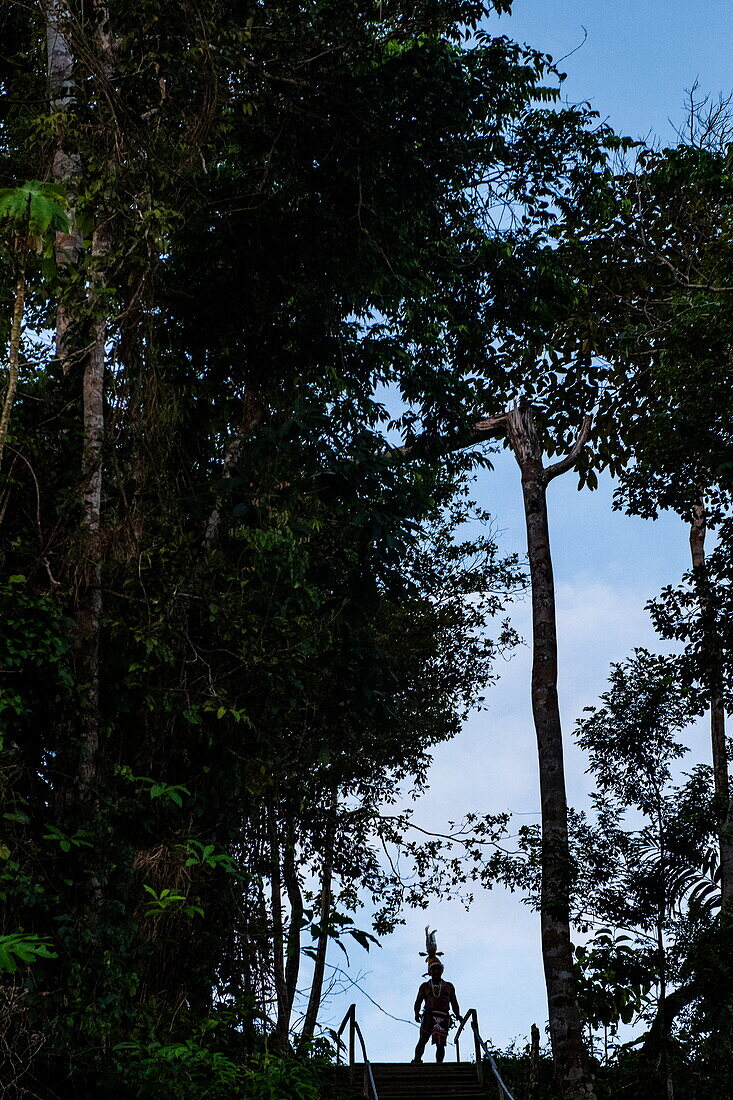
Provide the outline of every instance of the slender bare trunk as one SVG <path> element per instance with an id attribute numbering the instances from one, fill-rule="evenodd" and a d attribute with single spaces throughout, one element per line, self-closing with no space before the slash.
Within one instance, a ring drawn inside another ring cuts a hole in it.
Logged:
<path id="1" fill-rule="evenodd" d="M 657 1013 L 660 1029 L 660 1041 L 658 1066 L 661 1078 L 666 1082 L 667 1100 L 673 1100 L 674 1089 L 669 1060 L 669 1030 L 672 1022 L 668 1017 L 667 1005 L 668 985 L 668 970 L 666 948 L 664 933 L 664 924 L 667 908 L 667 856 L 665 842 L 662 797 L 661 792 L 652 780 L 656 803 L 656 814 L 654 823 L 657 831 L 657 844 L 660 855 L 656 921 L 657 948 L 659 960 L 659 993 Z"/>
<path id="2" fill-rule="evenodd" d="M 104 428 L 104 390 L 107 326 L 105 316 L 99 313 L 98 296 L 104 285 L 103 265 L 110 248 L 109 228 L 104 224 L 95 230 L 92 240 L 92 262 L 94 266 L 88 295 L 94 316 L 90 343 L 85 362 L 82 389 L 83 413 L 83 454 L 82 458 L 83 500 L 81 535 L 83 562 L 78 590 L 76 654 L 78 675 L 83 691 L 83 741 L 80 777 L 84 788 L 93 781 L 96 771 L 99 742 L 99 653 L 102 605 L 102 541 L 101 534 Z"/>
<path id="3" fill-rule="evenodd" d="M 509 412 L 507 420 L 508 439 L 521 471 L 532 591 L 533 653 L 531 695 L 538 751 L 542 820 L 541 936 L 551 1039 L 556 1074 L 565 1100 L 590 1100 L 595 1096 L 583 1049 L 570 932 L 570 891 L 572 874 L 569 845 L 562 734 L 557 688 L 557 639 L 555 597 L 545 489 L 550 478 L 568 467 L 565 462 L 545 471 L 531 407 L 525 405 Z"/>
<path id="4" fill-rule="evenodd" d="M 316 944 L 316 954 L 309 998 L 301 1034 L 300 1046 L 305 1046 L 312 1041 L 316 1026 L 322 997 L 328 941 L 328 929 L 331 917 L 333 863 L 336 817 L 335 798 L 332 803 L 331 814 L 326 829 L 321 877 L 321 887 L 319 903 L 319 932 Z"/>
<path id="5" fill-rule="evenodd" d="M 283 856 L 283 877 L 288 898 L 290 913 L 287 937 L 285 972 L 286 1009 L 289 1022 L 292 1013 L 300 967 L 301 928 L 304 909 L 302 893 L 297 869 L 295 844 L 292 835 L 286 839 Z"/>
<path id="6" fill-rule="evenodd" d="M 530 1059 L 530 1077 L 528 1095 L 528 1100 L 537 1100 L 538 1096 L 539 1082 L 540 1050 L 540 1034 L 538 1026 L 534 1022 L 531 1026 Z"/>
<path id="7" fill-rule="evenodd" d="M 4 446 L 8 435 L 10 418 L 16 391 L 19 372 L 19 364 L 22 326 L 24 311 L 26 280 L 27 241 L 21 241 L 12 321 L 9 348 L 8 382 L 0 418 L 0 462 L 1 464 Z"/>
<path id="8" fill-rule="evenodd" d="M 74 101 L 74 60 L 68 36 L 67 11 L 64 0 L 47 0 L 46 9 L 47 72 L 50 110 L 61 117 L 68 112 Z M 75 150 L 69 148 L 62 134 L 54 153 L 52 167 L 53 181 L 65 188 L 69 223 L 68 232 L 57 232 L 55 244 L 56 263 L 60 271 L 79 268 L 83 242 L 74 217 L 75 198 L 79 188 L 81 175 L 81 158 Z M 70 287 L 61 297 L 56 310 L 55 352 L 64 376 L 71 376 L 73 363 L 80 361 L 77 318 L 78 310 L 78 280 L 73 279 Z M 77 762 L 62 767 L 55 800 L 58 815 L 63 815 L 74 790 Z M 96 747 L 89 753 L 89 735 L 85 713 L 82 717 L 82 758 L 77 767 L 83 785 L 90 777 Z M 78 618 L 75 624 L 74 648 L 78 659 L 79 625 Z"/>
<path id="9" fill-rule="evenodd" d="M 269 980 L 273 972 L 272 955 L 273 943 L 265 880 L 266 875 L 258 875 L 256 879 L 256 896 L 252 911 L 256 914 L 254 945 L 255 957 L 255 971 L 252 986 L 256 993 L 255 1001 L 260 1005 L 267 1005 L 271 998 L 271 986 Z M 269 847 L 269 838 L 262 837 L 258 847 L 257 865 L 264 865 L 268 862 L 265 856 L 265 846 Z M 268 825 L 266 831 L 270 830 Z"/>
<path id="10" fill-rule="evenodd" d="M 106 260 L 112 246 L 109 219 L 101 213 L 91 241 L 91 271 L 84 304 L 79 300 L 78 279 L 57 309 L 56 354 L 66 375 L 74 365 L 82 366 L 82 511 L 79 534 L 74 647 L 81 698 L 81 751 L 79 774 L 81 791 L 88 790 L 96 775 L 99 746 L 99 647 L 102 607 L 102 543 L 101 532 L 104 431 L 104 396 L 107 325 L 103 300 Z M 63 114 L 71 110 L 76 92 L 74 55 L 70 39 L 71 18 L 65 0 L 47 0 L 46 23 L 49 97 L 52 110 Z M 53 172 L 54 181 L 65 186 L 72 209 L 81 182 L 82 168 L 79 152 L 66 148 L 61 141 L 54 153 Z M 109 30 L 107 7 L 96 1 L 92 5 L 95 18 L 93 38 L 101 72 L 110 75 L 113 63 L 113 40 Z M 56 254 L 58 265 L 79 267 L 83 243 L 71 210 L 69 233 L 57 233 Z M 91 329 L 81 320 L 91 315 Z"/>
<path id="11" fill-rule="evenodd" d="M 733 914 L 733 811 L 726 740 L 726 721 L 720 681 L 720 665 L 719 642 L 713 635 L 704 638 L 710 685 L 710 728 L 715 797 L 718 827 L 721 879 L 722 909 L 725 914 Z M 707 525 L 704 503 L 700 498 L 694 506 L 690 534 L 691 561 L 699 592 L 700 612 L 703 620 L 707 619 L 708 597 L 706 591 L 706 560 L 704 547 Z"/>
<path id="12" fill-rule="evenodd" d="M 72 102 L 74 90 L 73 73 L 73 58 L 64 24 L 67 14 L 65 0 L 46 0 L 45 8 L 46 26 L 47 68 L 51 103 L 56 109 L 63 110 Z"/>
<path id="13" fill-rule="evenodd" d="M 277 1012 L 274 1037 L 278 1045 L 284 1047 L 288 1045 L 290 1017 L 287 1002 L 287 991 L 284 956 L 285 942 L 282 901 L 282 876 L 278 825 L 274 806 L 270 806 L 268 813 L 269 821 L 270 859 L 270 904 L 271 902 L 273 976 L 276 996 Z"/>
<path id="14" fill-rule="evenodd" d="M 66 9 L 63 0 L 47 0 L 46 15 L 47 66 L 50 108 L 55 113 L 65 113 L 72 103 L 74 94 L 74 61 L 65 27 Z M 76 226 L 73 212 L 74 196 L 81 174 L 81 159 L 78 153 L 67 149 L 61 141 L 54 152 L 52 171 L 54 182 L 65 187 L 69 209 L 69 231 L 56 233 L 56 262 L 60 268 L 77 266 L 81 258 L 82 238 Z M 74 310 L 72 305 L 62 299 L 56 310 L 56 354 L 64 372 L 68 374 L 73 356 L 72 337 Z"/>

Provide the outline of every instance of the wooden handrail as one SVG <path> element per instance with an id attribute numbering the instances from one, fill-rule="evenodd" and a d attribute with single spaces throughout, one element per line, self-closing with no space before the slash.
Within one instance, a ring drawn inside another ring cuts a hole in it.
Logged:
<path id="1" fill-rule="evenodd" d="M 456 1048 L 456 1061 L 460 1062 L 459 1038 L 467 1022 L 471 1018 L 471 1025 L 474 1037 L 474 1042 L 478 1083 L 483 1084 L 483 1053 L 487 1059 L 501 1091 L 508 1100 L 514 1100 L 500 1075 L 492 1053 L 486 1042 L 482 1038 L 479 1031 L 477 1011 L 472 1008 L 467 1011 L 461 1021 L 453 1043 Z"/>
<path id="2" fill-rule="evenodd" d="M 353 1085 L 355 1077 L 355 1037 L 358 1036 L 363 1059 L 364 1071 L 363 1095 L 372 1100 L 379 1100 L 371 1065 L 368 1058 L 364 1038 L 356 1018 L 356 1004 L 351 1004 L 336 1034 L 337 1046 L 337 1064 L 340 1064 L 343 1044 L 340 1037 L 345 1027 L 349 1025 L 348 1049 L 349 1053 L 349 1081 Z"/>
<path id="3" fill-rule="evenodd" d="M 474 1038 L 475 1058 L 479 1083 L 483 1085 L 483 1063 L 481 1054 L 480 1039 L 478 1027 L 477 1011 L 472 1008 L 466 1012 L 461 1021 L 457 1032 L 454 1039 L 454 1043 L 456 1050 L 456 1060 L 460 1063 L 460 1053 L 459 1042 L 460 1036 L 468 1020 L 472 1017 L 472 1027 Z"/>

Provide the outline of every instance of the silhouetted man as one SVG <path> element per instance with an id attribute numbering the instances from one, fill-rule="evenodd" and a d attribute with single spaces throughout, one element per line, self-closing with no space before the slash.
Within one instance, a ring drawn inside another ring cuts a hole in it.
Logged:
<path id="1" fill-rule="evenodd" d="M 443 980 L 443 965 L 437 959 L 429 964 L 429 979 L 420 985 L 414 1007 L 415 1020 L 420 1023 L 420 1036 L 415 1050 L 414 1063 L 420 1063 L 427 1044 L 431 1036 L 436 1047 L 436 1063 L 442 1063 L 445 1055 L 445 1049 L 450 1021 L 450 1009 L 457 1017 L 461 1016 L 453 984 Z M 421 1005 L 425 1006 L 421 1014 Z"/>

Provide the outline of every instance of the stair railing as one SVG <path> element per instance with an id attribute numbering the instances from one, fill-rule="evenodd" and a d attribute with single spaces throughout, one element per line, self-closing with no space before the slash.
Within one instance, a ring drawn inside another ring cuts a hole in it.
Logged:
<path id="1" fill-rule="evenodd" d="M 364 1038 L 356 1018 L 356 1004 L 351 1004 L 336 1034 L 337 1044 L 336 1056 L 337 1064 L 341 1064 L 341 1051 L 344 1045 L 340 1037 L 348 1024 L 348 1033 L 349 1081 L 352 1086 L 355 1081 L 355 1040 L 358 1035 L 362 1055 L 364 1068 L 363 1095 L 372 1100 L 379 1100 L 371 1065 L 368 1059 Z"/>
<path id="2" fill-rule="evenodd" d="M 477 1075 L 479 1083 L 483 1085 L 484 1081 L 483 1054 L 485 1055 L 499 1087 L 500 1096 L 505 1097 L 509 1100 L 515 1100 L 500 1076 L 492 1053 L 486 1042 L 482 1038 L 479 1031 L 477 1011 L 472 1008 L 467 1011 L 461 1021 L 453 1042 L 456 1049 L 456 1061 L 460 1063 L 460 1051 L 459 1042 L 460 1036 L 467 1022 L 471 1020 L 471 1029 L 473 1033 Z"/>
<path id="3" fill-rule="evenodd" d="M 483 1085 L 483 1075 L 482 1052 L 480 1042 L 480 1037 L 478 1029 L 477 1014 L 476 1010 L 472 1008 L 468 1010 L 461 1020 L 459 1027 L 454 1039 L 454 1043 L 456 1050 L 456 1061 L 460 1063 L 460 1053 L 459 1040 L 462 1032 L 467 1022 L 471 1018 L 474 1042 L 475 1058 L 479 1083 Z"/>

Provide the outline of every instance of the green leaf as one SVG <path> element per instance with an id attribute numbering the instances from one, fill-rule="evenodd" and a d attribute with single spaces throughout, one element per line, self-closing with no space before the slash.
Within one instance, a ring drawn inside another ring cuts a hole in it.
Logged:
<path id="1" fill-rule="evenodd" d="M 25 232 L 30 236 L 41 237 L 50 231 L 69 232 L 69 220 L 61 204 L 65 202 L 65 195 L 62 189 L 56 185 L 32 179 L 18 187 L 0 189 L 0 219 L 11 223 L 13 231 L 18 234 Z"/>
<path id="2" fill-rule="evenodd" d="M 370 944 L 375 944 L 381 947 L 381 945 L 375 936 L 360 929 L 349 929 L 348 932 L 366 951 L 370 951 Z"/>
<path id="3" fill-rule="evenodd" d="M 7 935 L 0 935 L 0 972 L 15 972 L 22 963 L 29 964 L 40 958 L 57 958 L 56 953 L 49 947 L 49 939 L 23 933 L 15 933 Z"/>

